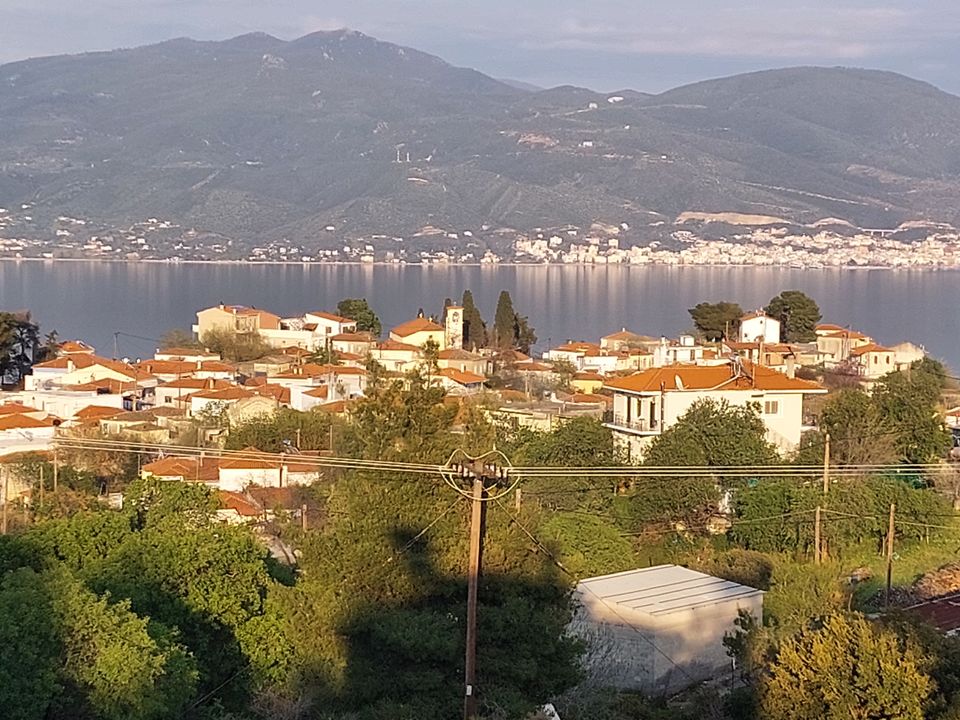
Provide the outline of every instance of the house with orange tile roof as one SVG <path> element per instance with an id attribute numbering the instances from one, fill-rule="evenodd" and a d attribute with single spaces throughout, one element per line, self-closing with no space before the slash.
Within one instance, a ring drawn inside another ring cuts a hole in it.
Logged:
<path id="1" fill-rule="evenodd" d="M 608 381 L 605 387 L 613 393 L 614 403 L 612 417 L 607 425 L 614 433 L 617 440 L 632 457 L 642 457 L 645 449 L 654 438 L 676 423 L 694 403 L 706 399 L 725 401 L 731 405 L 756 405 L 767 430 L 767 438 L 783 452 L 791 451 L 798 446 L 803 429 L 803 398 L 808 395 L 825 394 L 827 389 L 814 382 L 793 378 L 761 365 L 738 362 L 720 366 L 671 366 L 652 369 Z"/>
<path id="2" fill-rule="evenodd" d="M 303 318 L 306 323 L 311 324 L 315 326 L 314 332 L 325 338 L 331 338 L 337 335 L 347 333 L 355 333 L 357 329 L 357 325 L 356 321 L 336 314 L 322 311 L 312 311 L 304 314 Z"/>
<path id="3" fill-rule="evenodd" d="M 205 379 L 190 377 L 184 377 L 167 382 L 161 383 L 154 389 L 155 405 L 159 407 L 167 406 L 172 407 L 176 406 L 178 400 L 182 400 L 193 393 L 204 390 L 220 390 L 233 387 L 234 383 L 225 380 Z"/>
<path id="4" fill-rule="evenodd" d="M 197 312 L 197 322 L 192 329 L 197 338 L 202 340 L 205 335 L 212 331 L 227 331 L 239 334 L 259 333 L 264 330 L 279 330 L 281 318 L 274 314 L 257 308 L 238 305 L 227 305 L 220 303 L 219 305 L 201 310 Z"/>
<path id="5" fill-rule="evenodd" d="M 600 347 L 606 350 L 619 351 L 627 351 L 631 349 L 640 348 L 660 342 L 657 338 L 638 334 L 623 328 L 622 330 L 605 336 L 600 339 Z"/>
<path id="6" fill-rule="evenodd" d="M 806 356 L 803 350 L 798 346 L 782 343 L 722 341 L 721 346 L 722 354 L 728 358 L 732 355 L 737 355 L 743 360 L 771 368 L 788 375 L 793 376 L 797 367 L 801 365 L 801 356 Z"/>
<path id="7" fill-rule="evenodd" d="M 370 353 L 377 343 L 377 339 L 370 332 L 347 332 L 334 335 L 330 339 L 332 349 L 338 353 L 347 353 L 364 357 Z"/>
<path id="8" fill-rule="evenodd" d="M 67 340 L 60 343 L 57 347 L 57 355 L 82 354 L 94 355 L 95 351 L 93 347 L 81 340 Z"/>
<path id="9" fill-rule="evenodd" d="M 869 380 L 877 379 L 889 373 L 897 370 L 896 357 L 896 352 L 892 349 L 872 343 L 854 348 L 850 354 L 850 359 L 856 371 L 860 376 Z"/>
<path id="10" fill-rule="evenodd" d="M 444 327 L 426 317 L 418 317 L 393 328 L 389 333 L 389 340 L 419 348 L 432 339 L 440 350 L 446 349 L 446 331 Z"/>
<path id="11" fill-rule="evenodd" d="M 441 387 L 450 395 L 471 395 L 483 391 L 483 385 L 486 380 L 485 376 L 452 368 L 442 368 L 431 373 L 429 377 L 432 383 Z"/>
<path id="12" fill-rule="evenodd" d="M 848 361 L 852 356 L 853 351 L 861 347 L 873 344 L 872 338 L 855 330 L 847 329 L 843 329 L 836 331 L 817 331 L 817 350 L 818 360 L 826 368 L 830 369 Z"/>
<path id="13" fill-rule="evenodd" d="M 90 405 L 107 406 L 118 412 L 131 405 L 125 399 L 123 393 L 113 393 L 94 387 L 84 389 L 55 387 L 51 389 L 17 391 L 2 394 L 9 401 L 15 401 L 67 420 L 73 418 L 79 410 Z"/>
<path id="14" fill-rule="evenodd" d="M 446 348 L 437 354 L 437 366 L 442 369 L 447 368 L 454 369 L 464 372 L 468 372 L 487 377 L 491 372 L 491 363 L 490 358 L 459 348 Z"/>
<path id="15" fill-rule="evenodd" d="M 12 413 L 0 416 L 0 455 L 16 452 L 32 450 L 43 450 L 49 448 L 60 423 L 59 419 L 52 416 L 39 419 L 30 414 Z"/>
<path id="16" fill-rule="evenodd" d="M 422 351 L 419 346 L 391 339 L 389 339 L 377 345 L 371 350 L 370 357 L 385 367 L 388 371 L 402 373 L 410 371 L 420 367 L 423 361 Z"/>
<path id="17" fill-rule="evenodd" d="M 240 400 L 254 397 L 255 393 L 249 389 L 236 386 L 229 386 L 223 389 L 199 390 L 185 396 L 189 403 L 189 414 L 194 417 L 206 411 L 211 411 L 215 409 L 223 410 Z"/>

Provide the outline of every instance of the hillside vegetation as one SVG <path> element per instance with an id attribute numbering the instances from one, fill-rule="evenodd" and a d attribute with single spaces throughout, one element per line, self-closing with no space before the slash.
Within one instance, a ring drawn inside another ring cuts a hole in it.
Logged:
<path id="1" fill-rule="evenodd" d="M 888 227 L 908 219 L 960 221 L 954 199 L 960 190 L 960 99 L 921 82 L 887 72 L 830 68 L 791 68 L 706 81 L 655 95 L 631 92 L 610 96 L 571 86 L 532 92 L 447 63 L 435 57 L 348 31 L 316 33 L 288 42 L 258 33 L 216 43 L 179 39 L 135 49 L 34 59 L 0 66 L 0 206 L 34 203 L 33 216 L 45 224 L 64 214 L 120 225 L 155 216 L 243 241 L 285 238 L 308 245 L 331 241 L 322 230 L 330 224 L 344 234 L 413 234 L 427 225 L 455 231 L 485 225 L 525 230 L 541 226 L 626 222 L 638 229 L 688 211 L 746 213 L 805 223 L 832 216 L 866 227 Z"/>

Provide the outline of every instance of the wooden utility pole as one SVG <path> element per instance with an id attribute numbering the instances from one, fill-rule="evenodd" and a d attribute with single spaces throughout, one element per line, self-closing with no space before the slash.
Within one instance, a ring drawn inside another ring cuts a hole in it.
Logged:
<path id="1" fill-rule="evenodd" d="M 476 661 L 478 593 L 479 578 L 482 564 L 482 552 L 486 507 L 485 496 L 486 492 L 484 475 L 478 474 L 474 477 L 471 516 L 470 541 L 470 552 L 469 556 L 466 631 L 464 705 L 464 720 L 474 720 L 477 716 L 476 677 Z"/>
<path id="2" fill-rule="evenodd" d="M 308 529 L 307 508 L 307 504 L 301 504 L 301 528 L 305 533 Z"/>
<path id="3" fill-rule="evenodd" d="M 56 495 L 58 491 L 59 461 L 59 457 L 57 448 L 55 446 L 53 454 L 53 490 Z"/>
<path id="4" fill-rule="evenodd" d="M 8 514 L 9 472 L 8 467 L 4 466 L 0 468 L 0 473 L 3 477 L 3 495 L 2 518 L 2 534 L 6 535 L 8 531 Z"/>
<path id="5" fill-rule="evenodd" d="M 895 525 L 895 504 L 890 504 L 889 515 L 888 528 L 886 540 L 886 580 L 885 603 L 885 608 L 889 607 L 892 582 L 893 553 L 894 547 Z"/>
<path id="6" fill-rule="evenodd" d="M 44 470 L 43 465 L 40 465 L 39 472 L 39 508 L 42 510 L 44 502 L 45 483 L 44 474 Z"/>
<path id="7" fill-rule="evenodd" d="M 823 476 L 823 492 L 825 496 L 829 492 L 830 480 L 829 471 L 830 473 L 830 434 L 826 432 L 824 440 L 824 453 Z"/>
<path id="8" fill-rule="evenodd" d="M 522 503 L 522 489 L 518 487 L 515 492 L 515 510 L 519 513 L 521 509 Z"/>
<path id="9" fill-rule="evenodd" d="M 814 543 L 814 547 L 815 563 L 819 565 L 822 561 L 822 550 L 821 527 L 821 507 L 818 505 L 815 510 Z"/>
<path id="10" fill-rule="evenodd" d="M 472 481 L 471 504 L 471 516 L 467 598 L 465 653 L 464 696 L 464 720 L 476 720 L 478 711 L 477 672 L 476 650 L 477 640 L 478 591 L 482 568 L 483 542 L 485 531 L 486 506 L 488 501 L 487 489 L 507 480 L 507 469 L 492 463 L 487 463 L 481 458 L 451 466 L 451 470 L 460 475 L 463 481 Z"/>

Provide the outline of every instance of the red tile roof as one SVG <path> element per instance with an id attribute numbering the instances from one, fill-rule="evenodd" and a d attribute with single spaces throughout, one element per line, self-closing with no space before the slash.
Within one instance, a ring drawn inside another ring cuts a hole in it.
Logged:
<path id="1" fill-rule="evenodd" d="M 448 378 L 461 385 L 469 385 L 482 384 L 487 379 L 483 376 L 470 372 L 461 371 L 454 368 L 445 368 L 438 370 L 435 374 Z"/>
<path id="2" fill-rule="evenodd" d="M 879 345 L 875 343 L 870 343 L 851 350 L 850 355 L 854 357 L 858 357 L 870 353 L 891 353 L 895 351 Z"/>
<path id="3" fill-rule="evenodd" d="M 223 389 L 203 390 L 192 394 L 191 397 L 221 401 L 238 400 L 246 398 L 253 397 L 254 393 L 249 390 L 239 387 L 228 387 Z"/>
<path id="4" fill-rule="evenodd" d="M 169 381 L 158 386 L 162 388 L 192 390 L 214 390 L 232 387 L 234 384 L 229 381 L 221 379 L 184 377 Z"/>
<path id="5" fill-rule="evenodd" d="M 30 429 L 47 428 L 55 426 L 54 420 L 49 417 L 43 420 L 36 419 L 28 415 L 18 414 L 11 414 L 0 417 L 0 431 L 26 429 Z"/>
<path id="6" fill-rule="evenodd" d="M 5 403 L 0 406 L 0 416 L 19 414 L 37 413 L 42 411 L 29 407 L 17 402 Z"/>
<path id="7" fill-rule="evenodd" d="M 445 330 L 442 326 L 426 318 L 415 318 L 396 327 L 391 330 L 391 334 L 397 335 L 399 337 L 407 337 L 420 332 L 436 332 Z"/>
<path id="8" fill-rule="evenodd" d="M 200 367 L 200 371 L 205 372 L 218 372 L 237 373 L 237 366 L 218 360 L 206 360 L 201 362 Z"/>
<path id="9" fill-rule="evenodd" d="M 470 352 L 459 348 L 448 348 L 441 351 L 437 354 L 438 359 L 451 360 L 463 360 L 474 361 L 483 360 L 482 356 Z"/>
<path id="10" fill-rule="evenodd" d="M 699 366 L 677 365 L 645 370 L 625 377 L 607 381 L 606 388 L 644 393 L 664 391 L 693 390 L 705 391 L 748 390 L 795 392 L 827 392 L 818 384 L 811 381 L 788 377 L 784 374 L 763 366 L 744 363 L 744 372 L 734 377 L 730 365 L 714 366 Z"/>
<path id="11" fill-rule="evenodd" d="M 357 321 L 348 318 L 324 311 L 313 311 L 306 313 L 306 314 L 322 318 L 334 322 L 342 324 L 353 324 Z"/>
<path id="12" fill-rule="evenodd" d="M 218 496 L 220 503 L 222 509 L 235 511 L 239 515 L 243 517 L 252 518 L 259 517 L 263 512 L 261 507 L 240 493 L 220 490 Z"/>
<path id="13" fill-rule="evenodd" d="M 79 420 L 98 420 L 100 419 L 114 417 L 124 412 L 124 410 L 113 407 L 92 405 L 88 405 L 75 413 L 74 417 Z"/>
<path id="14" fill-rule="evenodd" d="M 60 353 L 65 354 L 72 354 L 76 353 L 85 354 L 94 354 L 94 348 L 83 341 L 77 340 L 68 340 L 59 344 L 57 348 Z"/>
<path id="15" fill-rule="evenodd" d="M 370 333 L 360 331 L 362 332 L 351 332 L 336 334 L 331 337 L 332 342 L 333 341 L 363 343 L 374 343 L 377 339 Z"/>

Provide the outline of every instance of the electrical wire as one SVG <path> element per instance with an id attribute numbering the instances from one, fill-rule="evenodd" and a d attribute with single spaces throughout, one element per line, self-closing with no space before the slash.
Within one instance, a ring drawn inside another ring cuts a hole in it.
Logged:
<path id="1" fill-rule="evenodd" d="M 385 566 L 393 562 L 400 556 L 411 548 L 438 523 L 452 511 L 464 498 L 457 496 L 452 503 L 418 533 L 400 548 L 392 553 L 383 565 Z"/>
<path id="2" fill-rule="evenodd" d="M 591 594 L 623 623 L 627 627 L 634 631 L 658 653 L 692 682 L 697 682 L 688 671 L 665 652 L 645 633 L 630 622 L 612 605 L 589 586 L 582 583 L 580 578 L 563 564 L 520 520 L 520 519 L 497 499 L 496 504 L 506 513 L 511 522 L 515 524 L 545 556 L 575 583 L 576 587 L 581 588 Z"/>

